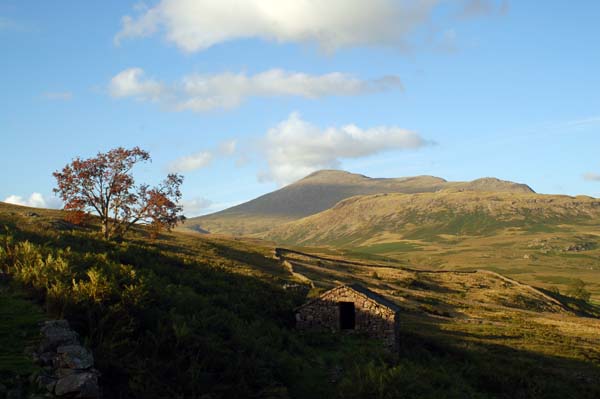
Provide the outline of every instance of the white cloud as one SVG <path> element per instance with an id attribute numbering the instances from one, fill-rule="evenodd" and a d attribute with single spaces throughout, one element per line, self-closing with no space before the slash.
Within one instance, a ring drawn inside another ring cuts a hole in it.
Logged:
<path id="1" fill-rule="evenodd" d="M 279 184 L 284 185 L 299 179 L 317 170 L 334 168 L 338 168 L 342 159 L 360 158 L 391 150 L 414 149 L 425 146 L 429 143 L 415 132 L 392 126 L 385 126 L 363 129 L 351 124 L 345 126 L 322 129 L 303 120 L 297 113 L 292 113 L 289 118 L 267 132 L 265 140 L 265 148 L 269 170 L 258 177 L 262 180 L 273 180 Z"/>
<path id="2" fill-rule="evenodd" d="M 352 75 L 338 72 L 316 75 L 273 69 L 253 75 L 242 73 L 224 73 L 209 75 L 196 74 L 185 76 L 180 83 L 168 85 L 149 79 L 143 79 L 144 71 L 139 68 L 130 68 L 116 75 L 109 84 L 109 91 L 113 97 L 132 97 L 142 100 L 160 101 L 170 109 L 202 112 L 218 109 L 230 109 L 238 106 L 248 97 L 298 96 L 311 99 L 328 96 L 349 96 L 403 88 L 398 76 L 387 76 L 372 80 L 362 80 Z"/>
<path id="3" fill-rule="evenodd" d="M 155 101 L 160 99 L 165 93 L 163 85 L 149 78 L 144 78 L 144 71 L 140 68 L 130 68 L 121 72 L 112 78 L 109 84 L 109 91 L 112 96 L 117 98 L 122 97 L 133 97 L 139 100 L 146 100 Z"/>
<path id="4" fill-rule="evenodd" d="M 196 198 L 182 201 L 183 211 L 186 217 L 192 217 L 197 216 L 205 212 L 210 209 L 213 204 L 211 200 L 204 198 L 200 197 Z"/>
<path id="5" fill-rule="evenodd" d="M 219 146 L 219 153 L 222 155 L 227 156 L 232 155 L 235 153 L 237 145 L 237 141 L 235 140 L 229 140 L 222 142 Z"/>
<path id="6" fill-rule="evenodd" d="M 11 195 L 5 198 L 4 202 L 12 204 L 25 206 L 37 208 L 46 208 L 57 209 L 62 207 L 62 203 L 58 198 L 54 197 L 44 197 L 41 193 L 33 192 L 28 198 L 24 198 L 21 196 L 15 195 Z"/>
<path id="7" fill-rule="evenodd" d="M 49 100 L 64 100 L 64 101 L 72 99 L 74 93 L 67 91 L 64 92 L 46 92 L 42 93 L 43 97 Z"/>
<path id="8" fill-rule="evenodd" d="M 219 157 L 226 157 L 231 156 L 236 152 L 237 142 L 236 140 L 229 140 L 221 142 L 215 150 L 206 150 L 197 152 L 191 155 L 184 156 L 177 159 L 169 165 L 168 170 L 173 173 L 177 173 L 188 172 L 207 167 L 216 159 Z"/>
<path id="9" fill-rule="evenodd" d="M 0 17 L 0 31 L 24 32 L 29 32 L 33 30 L 31 24 L 26 23 L 21 21 L 17 21 L 1 16 Z"/>
<path id="10" fill-rule="evenodd" d="M 458 51 L 458 46 L 457 41 L 458 35 L 454 29 L 448 29 L 442 33 L 440 40 L 437 42 L 436 47 L 437 50 L 446 53 L 454 53 Z"/>
<path id="11" fill-rule="evenodd" d="M 584 180 L 589 181 L 600 181 L 600 174 L 594 173 L 585 173 L 583 176 Z"/>
<path id="12" fill-rule="evenodd" d="M 117 45 L 125 38 L 146 37 L 162 31 L 167 40 L 186 52 L 202 51 L 216 44 L 243 38 L 254 38 L 283 43 L 293 42 L 318 44 L 323 50 L 330 51 L 345 47 L 366 46 L 381 46 L 404 47 L 409 35 L 430 20 L 433 10 L 441 0 L 214 0 L 162 0 L 155 6 L 143 11 L 136 17 L 126 16 L 122 18 L 122 30 L 114 37 Z"/>
<path id="13" fill-rule="evenodd" d="M 483 16 L 490 15 L 503 15 L 507 13 L 509 8 L 509 4 L 508 0 L 503 0 L 499 1 L 493 0 L 464 0 L 464 4 L 462 10 L 460 10 L 460 16 L 466 18 Z"/>
<path id="14" fill-rule="evenodd" d="M 4 17 L 0 16 L 0 30 L 7 30 L 13 28 L 15 24 L 14 23 L 14 22 Z"/>
<path id="15" fill-rule="evenodd" d="M 568 121 L 565 125 L 569 127 L 583 127 L 600 125 L 600 117 L 598 116 L 592 116 L 594 117 L 589 117 L 576 120 Z"/>
<path id="16" fill-rule="evenodd" d="M 179 158 L 170 164 L 169 171 L 179 173 L 183 172 L 187 172 L 199 169 L 206 167 L 211 163 L 214 157 L 212 153 L 208 151 L 203 151 L 190 155 Z"/>

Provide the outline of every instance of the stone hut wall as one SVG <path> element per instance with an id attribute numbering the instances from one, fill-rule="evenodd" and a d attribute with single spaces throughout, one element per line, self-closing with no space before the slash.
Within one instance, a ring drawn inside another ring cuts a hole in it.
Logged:
<path id="1" fill-rule="evenodd" d="M 347 286 L 342 286 L 327 292 L 320 297 L 299 308 L 296 313 L 296 328 L 304 330 L 340 331 L 340 302 L 353 302 L 355 309 L 355 326 L 353 330 L 345 330 L 365 333 L 370 337 L 382 340 L 387 347 L 393 348 L 397 345 L 398 331 L 398 320 L 396 312 L 373 299 Z"/>

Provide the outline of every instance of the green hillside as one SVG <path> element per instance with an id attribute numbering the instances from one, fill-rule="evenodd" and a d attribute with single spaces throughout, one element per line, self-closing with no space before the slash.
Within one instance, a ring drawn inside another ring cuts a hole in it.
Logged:
<path id="1" fill-rule="evenodd" d="M 585 281 L 595 296 L 600 295 L 600 279 L 597 274 L 600 268 L 600 200 L 588 197 L 576 197 L 530 194 L 446 191 L 411 195 L 393 194 L 354 197 L 341 202 L 330 210 L 275 228 L 263 236 L 280 244 L 311 248 L 322 252 L 332 251 L 341 255 L 374 259 L 379 258 L 395 260 L 414 267 L 456 270 L 483 268 L 519 278 L 529 283 L 565 290 L 578 279 Z"/>
<path id="2" fill-rule="evenodd" d="M 264 232 L 279 225 L 329 209 L 337 203 L 352 196 L 385 193 L 413 193 L 434 192 L 442 190 L 467 191 L 484 191 L 529 193 L 533 192 L 528 186 L 492 178 L 479 179 L 471 182 L 449 182 L 441 178 L 430 176 L 423 176 L 399 178 L 373 178 L 338 170 L 322 170 L 314 173 L 295 183 L 250 201 L 214 214 L 189 219 L 182 228 L 186 229 L 234 235 L 247 235 Z"/>
<path id="3" fill-rule="evenodd" d="M 257 240 L 220 238 L 197 234 L 170 233 L 153 240 L 145 230 L 135 230 L 122 240 L 104 241 L 95 222 L 82 227 L 67 223 L 62 212 L 25 208 L 0 203 L 0 267 L 3 273 L 0 331 L 21 324 L 26 335 L 11 338 L 14 353 L 23 353 L 39 318 L 66 317 L 93 351 L 105 397 L 142 398 L 418 398 L 428 397 L 443 398 L 596 398 L 600 393 L 600 352 L 598 308 L 559 294 L 552 295 L 493 273 L 432 273 L 406 269 L 397 264 L 346 264 L 342 260 L 286 259 L 285 263 L 272 257 L 274 248 Z M 380 344 L 357 335 L 297 332 L 294 328 L 294 308 L 305 301 L 306 291 L 282 289 L 302 281 L 314 286 L 309 297 L 340 283 L 360 282 L 401 306 L 400 351 L 394 355 L 383 351 Z M 17 382 L 28 384 L 31 367 L 19 356 L 19 368 L 0 373 L 0 384 L 10 388 Z M 5 312 L 6 304 L 15 303 L 26 313 Z"/>

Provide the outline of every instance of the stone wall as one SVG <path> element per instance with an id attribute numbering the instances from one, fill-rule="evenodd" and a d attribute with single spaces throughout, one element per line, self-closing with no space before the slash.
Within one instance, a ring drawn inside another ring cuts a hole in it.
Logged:
<path id="1" fill-rule="evenodd" d="M 34 359 L 41 369 L 35 380 L 40 388 L 48 392 L 47 397 L 83 398 L 96 399 L 101 398 L 98 382 L 99 373 L 94 367 L 94 361 L 92 353 L 80 344 L 78 334 L 70 328 L 67 320 L 52 320 L 44 323 L 41 329 L 42 338 L 38 350 L 33 353 Z"/>
<path id="2" fill-rule="evenodd" d="M 393 348 L 397 345 L 398 329 L 398 320 L 396 312 L 348 286 L 342 286 L 329 291 L 318 298 L 298 309 L 296 313 L 296 328 L 304 330 L 340 331 L 340 302 L 353 302 L 355 307 L 355 329 L 343 331 L 353 331 L 365 333 L 372 338 L 381 339 L 387 347 Z"/>

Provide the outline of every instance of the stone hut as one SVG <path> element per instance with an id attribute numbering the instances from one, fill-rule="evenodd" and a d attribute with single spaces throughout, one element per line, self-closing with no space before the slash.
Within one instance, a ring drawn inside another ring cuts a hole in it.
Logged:
<path id="1" fill-rule="evenodd" d="M 317 330 L 351 332 L 355 331 L 365 333 L 372 338 L 379 339 L 390 349 L 394 349 L 398 342 L 399 324 L 398 313 L 400 309 L 397 305 L 359 284 L 351 284 L 337 287 L 325 292 L 317 298 L 313 299 L 296 309 L 296 328 L 303 330 Z"/>

